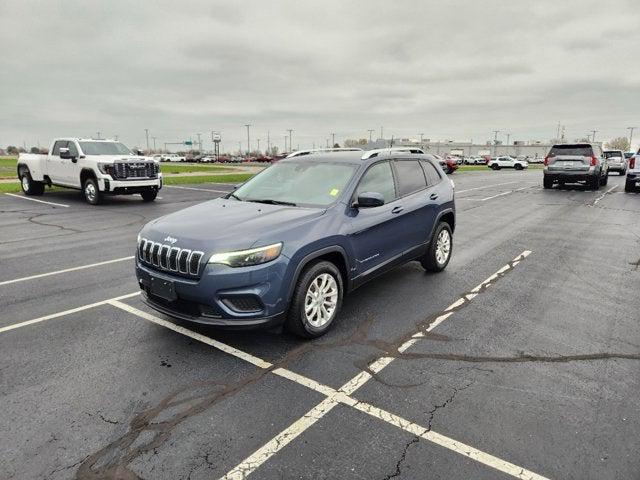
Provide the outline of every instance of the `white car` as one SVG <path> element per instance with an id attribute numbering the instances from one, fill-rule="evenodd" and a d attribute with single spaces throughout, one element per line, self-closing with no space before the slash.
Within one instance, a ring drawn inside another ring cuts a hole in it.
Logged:
<path id="1" fill-rule="evenodd" d="M 23 192 L 27 195 L 42 195 L 46 186 L 59 186 L 81 190 L 87 202 L 93 205 L 99 204 L 104 195 L 121 195 L 140 194 L 145 202 L 154 201 L 158 192 L 162 187 L 162 177 L 159 164 L 152 158 L 136 155 L 122 143 L 116 141 L 76 138 L 60 138 L 53 141 L 47 154 L 20 154 L 17 165 L 18 174 Z"/>
<path id="2" fill-rule="evenodd" d="M 177 154 L 165 154 L 164 156 L 164 160 L 170 162 L 185 162 L 185 157 Z"/>
<path id="3" fill-rule="evenodd" d="M 640 149 L 635 155 L 628 159 L 628 165 L 626 173 L 625 190 L 627 192 L 632 192 L 637 191 L 640 187 Z"/>
<path id="4" fill-rule="evenodd" d="M 626 174 L 628 161 L 624 154 L 621 150 L 604 150 L 604 156 L 607 160 L 607 163 L 609 167 L 609 171 L 617 171 L 621 176 Z"/>
<path id="5" fill-rule="evenodd" d="M 509 156 L 500 156 L 491 159 L 487 164 L 488 167 L 494 170 L 499 170 L 502 168 L 513 168 L 517 170 L 522 170 L 528 167 L 528 161 L 524 160 L 517 159 Z"/>
<path id="6" fill-rule="evenodd" d="M 465 160 L 465 164 L 472 165 L 485 165 L 487 160 L 483 157 L 479 156 L 474 156 L 476 157 L 467 157 Z"/>

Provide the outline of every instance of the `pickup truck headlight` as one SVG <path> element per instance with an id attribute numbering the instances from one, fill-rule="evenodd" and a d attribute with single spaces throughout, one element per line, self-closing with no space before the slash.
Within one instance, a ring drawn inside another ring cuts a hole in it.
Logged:
<path id="1" fill-rule="evenodd" d="M 233 267 L 240 267 L 257 265 L 271 261 L 275 259 L 280 255 L 282 248 L 282 242 L 276 244 L 245 250 L 213 254 L 207 263 L 214 264 L 224 264 Z"/>
<path id="2" fill-rule="evenodd" d="M 105 174 L 112 175 L 114 170 L 114 165 L 109 163 L 98 163 L 98 168 L 101 173 Z"/>

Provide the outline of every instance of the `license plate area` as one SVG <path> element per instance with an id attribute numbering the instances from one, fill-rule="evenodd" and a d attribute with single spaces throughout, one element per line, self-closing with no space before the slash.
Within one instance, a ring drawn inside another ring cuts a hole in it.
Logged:
<path id="1" fill-rule="evenodd" d="M 177 296 L 175 290 L 174 283 L 170 281 L 159 278 L 152 277 L 150 283 L 150 293 L 154 295 L 169 301 L 173 301 L 177 300 Z"/>

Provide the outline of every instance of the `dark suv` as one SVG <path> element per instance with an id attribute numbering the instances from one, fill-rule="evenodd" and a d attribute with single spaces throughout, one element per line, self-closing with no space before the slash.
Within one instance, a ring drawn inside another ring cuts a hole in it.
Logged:
<path id="1" fill-rule="evenodd" d="M 544 161 L 544 170 L 543 185 L 545 189 L 552 188 L 555 182 L 561 186 L 567 183 L 585 182 L 586 187 L 596 190 L 608 183 L 608 165 L 600 145 L 593 143 L 580 143 L 578 144 L 556 144 L 551 148 Z"/>
<path id="2" fill-rule="evenodd" d="M 337 316 L 345 293 L 399 264 L 417 259 L 427 271 L 438 272 L 447 267 L 452 251 L 452 236 L 455 226 L 454 184 L 448 179 L 434 158 L 428 155 L 387 150 L 374 152 L 346 152 L 315 154 L 283 160 L 269 167 L 227 196 L 176 212 L 148 223 L 139 234 L 136 271 L 144 300 L 156 310 L 181 319 L 225 327 L 248 327 L 284 323 L 288 329 L 303 337 L 316 337 L 326 332 Z"/>

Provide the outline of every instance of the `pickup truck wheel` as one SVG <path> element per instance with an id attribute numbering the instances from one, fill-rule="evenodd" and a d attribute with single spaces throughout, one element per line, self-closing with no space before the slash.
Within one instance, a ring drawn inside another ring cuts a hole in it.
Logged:
<path id="1" fill-rule="evenodd" d="M 431 240 L 426 254 L 419 259 L 421 264 L 428 272 L 439 272 L 445 269 L 449 262 L 452 253 L 453 241 L 451 229 L 448 223 L 444 222 L 440 222 L 437 226 Z"/>
<path id="2" fill-rule="evenodd" d="M 144 202 L 151 202 L 155 200 L 157 196 L 157 190 L 150 190 L 141 193 L 141 196 Z"/>
<path id="3" fill-rule="evenodd" d="M 45 187 L 43 182 L 38 182 L 33 180 L 28 170 L 22 170 L 20 179 L 21 183 L 21 187 L 26 196 L 27 195 L 38 196 L 44 194 L 44 187 Z"/>
<path id="4" fill-rule="evenodd" d="M 305 268 L 299 277 L 287 315 L 285 325 L 288 330 L 294 334 L 304 338 L 316 338 L 327 332 L 340 311 L 344 291 L 342 277 L 338 269 L 333 263 L 326 261 L 321 261 Z"/>
<path id="5" fill-rule="evenodd" d="M 90 177 L 85 180 L 83 187 L 83 192 L 85 199 L 88 203 L 92 205 L 96 205 L 100 203 L 101 199 L 101 195 L 98 186 L 97 182 L 94 178 Z"/>

